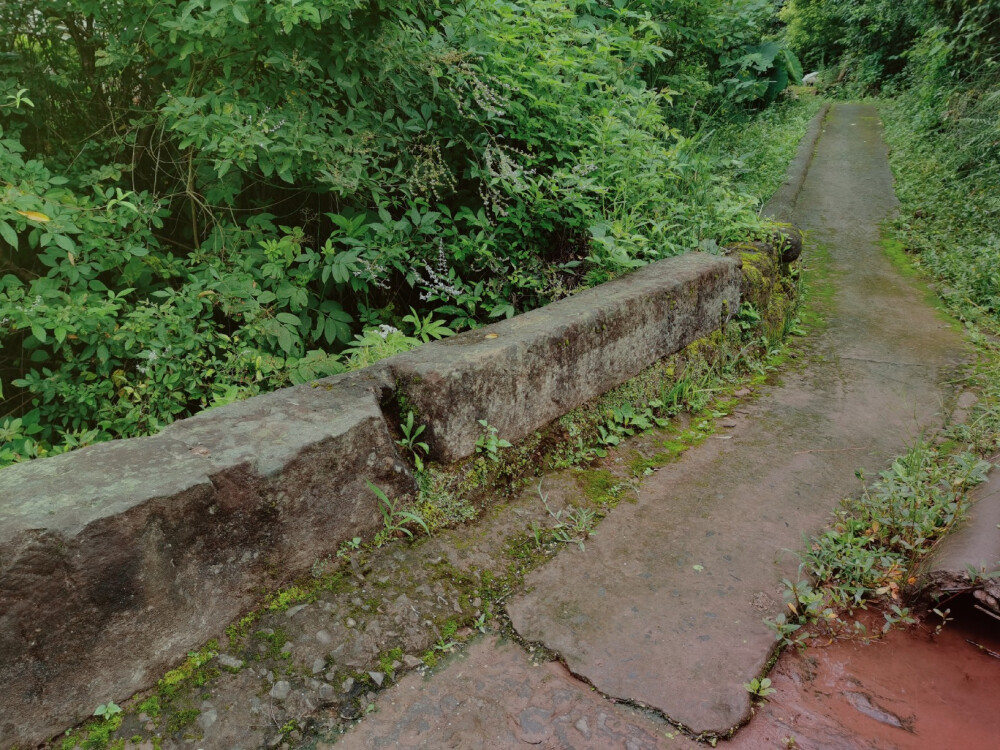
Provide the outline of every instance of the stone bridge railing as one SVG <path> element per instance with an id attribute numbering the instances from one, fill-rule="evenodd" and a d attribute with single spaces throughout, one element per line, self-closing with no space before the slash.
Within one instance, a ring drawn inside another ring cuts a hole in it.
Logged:
<path id="1" fill-rule="evenodd" d="M 344 539 L 372 535 L 382 519 L 368 480 L 396 498 L 413 493 L 416 482 L 398 450 L 384 408 L 393 413 L 402 400 L 420 416 L 434 459 L 446 463 L 472 454 L 484 418 L 508 441 L 521 439 L 717 328 L 740 305 L 740 260 L 696 253 L 657 262 L 630 275 L 512 319 L 433 343 L 361 370 L 220 407 L 173 424 L 155 436 L 100 444 L 60 456 L 7 467 L 0 477 L 0 748 L 39 742 L 89 716 L 98 703 L 124 699 L 151 686 L 167 670 L 261 600 L 261 593 L 305 574 Z"/>

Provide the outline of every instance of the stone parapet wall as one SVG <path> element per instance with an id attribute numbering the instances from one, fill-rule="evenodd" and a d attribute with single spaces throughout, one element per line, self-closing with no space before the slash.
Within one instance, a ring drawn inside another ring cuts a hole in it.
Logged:
<path id="1" fill-rule="evenodd" d="M 433 457 L 445 463 L 473 454 L 483 418 L 507 440 L 517 441 L 715 329 L 740 308 L 740 260 L 697 253 L 657 262 L 625 277 L 515 318 L 424 346 L 362 370 L 230 404 L 178 422 L 152 437 L 110 442 L 0 470 L 0 682 L 0 748 L 37 743 L 89 716 L 99 703 L 126 698 L 149 687 L 190 650 L 221 634 L 224 627 L 260 601 L 263 592 L 302 576 L 346 538 L 372 536 L 382 521 L 369 480 L 394 498 L 414 493 L 415 480 L 397 448 L 385 410 L 413 409 L 426 427 Z"/>

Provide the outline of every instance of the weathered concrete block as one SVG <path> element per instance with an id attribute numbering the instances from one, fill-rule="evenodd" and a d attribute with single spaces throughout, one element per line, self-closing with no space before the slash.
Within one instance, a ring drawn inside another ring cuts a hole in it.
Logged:
<path id="1" fill-rule="evenodd" d="M 396 497 L 413 491 L 413 478 L 400 460 L 378 404 L 392 384 L 384 367 L 340 376 L 218 408 L 172 425 L 157 436 L 102 444 L 57 457 L 9 467 L 0 472 L 0 684 L 0 747 L 35 743 L 87 717 L 100 702 L 123 699 L 150 686 L 190 650 L 219 635 L 223 627 L 255 603 L 261 586 L 275 586 L 306 573 L 316 560 L 334 551 L 340 539 L 373 532 L 381 522 L 376 500 L 364 482 L 369 479 Z"/>
<path id="2" fill-rule="evenodd" d="M 395 375 L 399 392 L 426 425 L 433 458 L 451 461 L 473 454 L 482 418 L 498 429 L 501 437 L 511 440 L 522 439 L 566 412 L 638 374 L 642 369 L 719 327 L 723 318 L 738 311 L 740 298 L 740 260 L 694 252 L 654 263 L 622 278 L 508 320 L 427 345 L 385 361 Z"/>

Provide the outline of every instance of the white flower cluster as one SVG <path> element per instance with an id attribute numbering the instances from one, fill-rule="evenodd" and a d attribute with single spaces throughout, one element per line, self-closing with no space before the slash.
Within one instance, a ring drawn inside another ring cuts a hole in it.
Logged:
<path id="1" fill-rule="evenodd" d="M 386 270 L 384 266 L 373 261 L 363 258 L 358 258 L 357 261 L 361 267 L 353 271 L 354 278 L 360 278 L 364 277 L 368 282 L 377 287 L 383 289 L 388 289 L 389 287 L 385 278 Z"/>
<path id="2" fill-rule="evenodd" d="M 466 114 L 463 93 L 468 93 L 473 104 L 489 118 L 500 117 L 505 115 L 510 102 L 510 94 L 513 90 L 512 86 L 493 75 L 482 73 L 473 62 L 467 59 L 451 60 L 454 74 L 454 85 L 452 92 L 459 114 Z M 479 63 L 484 59 L 478 58 Z"/>
<path id="3" fill-rule="evenodd" d="M 443 154 L 438 144 L 422 144 L 418 143 L 412 147 L 411 152 L 414 158 L 414 163 L 410 178 L 410 184 L 417 195 L 428 195 L 434 200 L 441 200 L 439 190 L 443 188 L 454 188 L 456 184 L 455 178 L 445 162 Z"/>
<path id="4" fill-rule="evenodd" d="M 273 125 L 268 123 L 268 116 L 271 111 L 271 107 L 266 107 L 257 121 L 256 126 L 259 130 L 265 134 L 271 134 L 278 131 L 282 126 L 286 124 L 287 120 L 283 118 Z M 248 126 L 254 125 L 252 116 L 248 116 L 247 121 Z"/>
<path id="5" fill-rule="evenodd" d="M 479 192 L 485 206 L 496 216 L 502 217 L 507 215 L 508 201 L 504 193 L 497 189 L 497 183 L 503 184 L 517 192 L 526 192 L 531 188 L 526 178 L 537 173 L 535 169 L 526 169 L 518 163 L 517 157 L 527 158 L 529 154 L 512 146 L 500 143 L 501 138 L 497 137 L 483 152 L 484 167 L 489 179 L 481 182 Z"/>
<path id="6" fill-rule="evenodd" d="M 141 358 L 146 359 L 148 365 L 136 365 L 135 370 L 142 375 L 147 375 L 152 364 L 161 358 L 161 354 L 155 348 L 137 355 Z M 166 347 L 162 356 L 169 356 L 170 352 L 170 347 Z"/>
<path id="7" fill-rule="evenodd" d="M 423 264 L 427 277 L 423 277 L 417 269 L 412 270 L 418 283 L 428 290 L 419 295 L 422 301 L 427 301 L 436 296 L 454 299 L 458 299 L 462 294 L 461 290 L 454 286 L 451 282 L 443 241 L 439 240 L 439 250 L 436 269 L 428 263 Z"/>

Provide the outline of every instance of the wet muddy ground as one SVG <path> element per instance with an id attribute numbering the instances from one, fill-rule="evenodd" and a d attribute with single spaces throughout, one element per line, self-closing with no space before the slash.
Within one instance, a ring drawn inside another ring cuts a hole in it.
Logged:
<path id="1" fill-rule="evenodd" d="M 756 710 L 753 719 L 730 741 L 719 745 L 735 749 L 798 748 L 805 750 L 851 750 L 858 747 L 885 750 L 991 750 L 1000 746 L 1000 621 L 974 609 L 970 600 L 950 602 L 952 620 L 936 633 L 941 618 L 931 613 L 924 622 L 905 631 L 893 631 L 882 639 L 865 644 L 860 641 L 842 641 L 800 653 L 791 648 L 782 655 L 769 676 L 777 692 Z"/>

